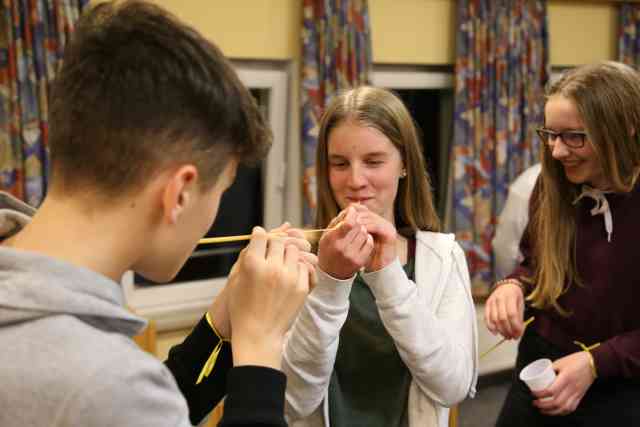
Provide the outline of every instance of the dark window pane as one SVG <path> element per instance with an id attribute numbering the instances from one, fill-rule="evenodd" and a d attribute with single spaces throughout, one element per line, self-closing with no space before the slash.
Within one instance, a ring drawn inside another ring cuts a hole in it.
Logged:
<path id="1" fill-rule="evenodd" d="M 440 195 L 434 190 L 439 188 L 439 181 L 440 177 L 438 177 L 440 153 L 440 90 L 434 89 L 401 89 L 399 90 L 394 90 L 402 100 L 409 111 L 418 128 L 419 134 L 423 147 L 423 153 L 434 192 L 434 202 L 437 206 L 437 200 Z"/>

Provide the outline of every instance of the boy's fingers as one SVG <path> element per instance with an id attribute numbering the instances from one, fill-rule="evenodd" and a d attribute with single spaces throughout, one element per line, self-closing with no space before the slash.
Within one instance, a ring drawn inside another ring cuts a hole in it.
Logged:
<path id="1" fill-rule="evenodd" d="M 287 236 L 292 238 L 296 238 L 306 240 L 306 236 L 304 232 L 304 231 L 298 228 L 288 228 L 286 231 Z"/>
<path id="2" fill-rule="evenodd" d="M 279 237 L 270 237 L 268 240 L 266 256 L 268 260 L 276 265 L 282 264 L 285 260 L 285 238 Z M 298 249 L 294 245 L 290 245 L 291 248 L 295 248 L 296 252 Z"/>
<path id="3" fill-rule="evenodd" d="M 284 264 L 286 269 L 291 271 L 295 271 L 298 267 L 300 256 L 300 252 L 298 248 L 294 245 L 288 245 L 285 247 L 283 247 L 284 251 L 283 255 L 284 257 Z"/>
<path id="4" fill-rule="evenodd" d="M 266 253 L 267 248 L 268 236 L 266 232 L 262 227 L 257 226 L 253 228 L 251 238 L 248 245 L 247 244 L 246 250 L 256 254 L 258 256 L 264 257 Z"/>
<path id="5" fill-rule="evenodd" d="M 285 245 L 291 245 L 295 246 L 300 250 L 305 252 L 309 252 L 311 249 L 311 245 L 307 240 L 303 238 L 293 237 L 288 237 L 286 238 L 285 239 Z"/>
<path id="6" fill-rule="evenodd" d="M 298 287 L 306 293 L 308 293 L 311 289 L 310 271 L 308 266 L 304 263 L 298 263 L 298 282 L 297 280 Z"/>
<path id="7" fill-rule="evenodd" d="M 277 227 L 269 231 L 270 234 L 284 233 L 288 233 L 288 231 L 291 227 L 289 223 L 288 222 L 284 222 L 284 223 Z"/>

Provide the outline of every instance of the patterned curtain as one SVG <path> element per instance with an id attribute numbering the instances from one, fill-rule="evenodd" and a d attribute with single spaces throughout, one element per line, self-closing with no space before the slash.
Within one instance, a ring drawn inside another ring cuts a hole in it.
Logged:
<path id="1" fill-rule="evenodd" d="M 480 297 L 487 295 L 491 283 L 495 280 L 491 243 L 497 216 L 502 208 L 510 182 L 527 167 L 539 160 L 539 145 L 534 129 L 542 123 L 544 86 L 549 75 L 547 17 L 546 2 L 542 0 L 459 0 L 457 14 L 459 32 L 457 36 L 454 138 L 452 153 L 453 171 L 453 211 L 452 226 L 467 255 L 474 294 Z"/>
<path id="2" fill-rule="evenodd" d="M 640 4 L 636 3 L 624 3 L 620 5 L 619 20 L 618 56 L 620 61 L 636 68 L 640 67 Z"/>
<path id="3" fill-rule="evenodd" d="M 319 129 L 319 121 L 325 107 L 334 95 L 342 90 L 368 83 L 372 64 L 372 56 L 368 4 L 367 0 L 304 0 L 303 7 L 301 100 L 302 112 L 302 138 L 304 163 L 305 223 L 311 224 L 315 207 L 315 154 Z"/>
<path id="4" fill-rule="evenodd" d="M 0 190 L 10 192 L 33 206 L 38 206 L 42 200 L 46 191 L 48 168 L 47 142 L 48 138 L 48 87 L 60 64 L 65 44 L 83 8 L 90 0 L 2 0 L 0 22 Z"/>

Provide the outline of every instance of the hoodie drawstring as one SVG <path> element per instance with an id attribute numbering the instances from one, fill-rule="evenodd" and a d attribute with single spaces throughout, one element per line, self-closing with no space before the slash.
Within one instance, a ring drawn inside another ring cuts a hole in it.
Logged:
<path id="1" fill-rule="evenodd" d="M 596 203 L 596 206 L 590 210 L 591 216 L 602 214 L 604 218 L 605 228 L 607 235 L 607 241 L 611 243 L 611 238 L 613 230 L 612 214 L 611 213 L 610 207 L 605 195 L 608 192 L 604 192 L 596 188 L 591 187 L 583 183 L 581 194 L 572 202 L 575 204 L 584 197 L 588 197 L 594 199 Z"/>

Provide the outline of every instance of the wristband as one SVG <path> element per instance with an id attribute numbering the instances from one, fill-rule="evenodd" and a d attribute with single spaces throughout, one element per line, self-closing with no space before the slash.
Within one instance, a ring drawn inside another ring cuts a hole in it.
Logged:
<path id="1" fill-rule="evenodd" d="M 582 348 L 583 351 L 587 353 L 589 358 L 589 362 L 594 379 L 598 377 L 596 368 L 593 356 L 592 357 L 591 351 L 601 345 L 599 344 L 601 343 L 597 343 L 590 346 L 586 346 L 586 345 L 579 341 L 574 341 L 574 345 L 575 344 Z"/>
<path id="2" fill-rule="evenodd" d="M 205 317 L 209 325 L 217 337 L 218 341 L 211 354 L 205 363 L 200 373 L 196 382 L 196 385 L 200 383 L 204 378 L 209 376 L 213 369 L 217 360 L 219 354 L 222 348 L 224 342 L 229 342 L 229 340 L 222 338 L 211 320 L 209 312 L 207 312 Z"/>

